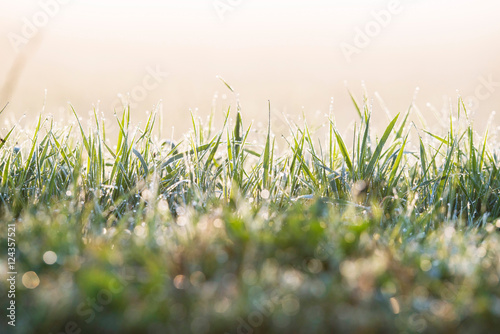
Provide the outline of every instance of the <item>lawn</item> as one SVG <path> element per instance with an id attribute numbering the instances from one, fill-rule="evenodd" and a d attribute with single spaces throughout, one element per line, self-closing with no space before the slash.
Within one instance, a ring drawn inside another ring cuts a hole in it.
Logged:
<path id="1" fill-rule="evenodd" d="M 61 124 L 42 114 L 32 127 L 3 130 L 0 145 L 0 264 L 0 302 L 2 310 L 1 333 L 466 333 L 494 333 L 500 326 L 500 188 L 497 134 L 477 133 L 461 98 L 452 109 L 446 129 L 428 129 L 411 121 L 415 108 L 394 116 L 377 132 L 372 125 L 372 113 L 365 97 L 363 102 L 353 99 L 357 120 L 351 131 L 337 128 L 333 114 L 326 118 L 322 131 L 316 132 L 304 124 L 290 123 L 288 134 L 273 134 L 271 122 L 262 129 L 254 129 L 238 106 L 225 112 L 223 125 L 216 129 L 210 119 L 205 125 L 194 116 L 192 129 L 177 143 L 158 137 L 158 113 L 152 112 L 142 128 L 130 123 L 130 109 L 106 121 L 96 111 L 92 123 L 83 124 L 74 109 L 74 123 Z M 11 303 L 8 260 L 12 253 L 14 247 L 16 279 L 15 292 L 15 328 L 7 323 Z M 119 129 L 110 135 L 107 123 L 111 123 Z"/>

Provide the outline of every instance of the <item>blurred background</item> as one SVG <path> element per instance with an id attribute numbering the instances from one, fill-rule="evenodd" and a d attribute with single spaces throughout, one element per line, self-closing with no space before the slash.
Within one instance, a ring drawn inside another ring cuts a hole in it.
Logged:
<path id="1" fill-rule="evenodd" d="M 84 118 L 98 103 L 100 112 L 109 117 L 125 103 L 131 103 L 135 122 L 144 121 L 146 112 L 162 101 L 163 126 L 170 129 L 174 125 L 177 136 L 190 127 L 190 109 L 204 118 L 213 110 L 219 119 L 225 110 L 238 99 L 244 112 L 244 119 L 267 123 L 267 101 L 271 100 L 275 130 L 284 124 L 283 115 L 298 117 L 303 114 L 313 122 L 321 123 L 331 109 L 339 123 L 347 124 L 357 117 L 346 89 L 346 83 L 359 100 L 363 94 L 362 81 L 372 98 L 378 92 L 392 115 L 407 109 L 418 86 L 419 92 L 416 103 L 431 125 L 435 122 L 434 112 L 452 104 L 456 109 L 458 90 L 474 113 L 475 123 L 484 127 L 491 112 L 500 106 L 500 26 L 498 1 L 432 0 L 409 1 L 323 0 L 192 0 L 188 1 L 116 0 L 21 0 L 15 1 L 0 0 L 0 109 L 9 101 L 0 124 L 17 122 L 23 115 L 38 115 L 41 111 L 70 120 L 69 101 Z M 383 105 L 375 97 L 372 102 L 376 119 L 387 120 Z M 217 79 L 218 75 L 231 85 L 239 96 L 234 95 Z"/>

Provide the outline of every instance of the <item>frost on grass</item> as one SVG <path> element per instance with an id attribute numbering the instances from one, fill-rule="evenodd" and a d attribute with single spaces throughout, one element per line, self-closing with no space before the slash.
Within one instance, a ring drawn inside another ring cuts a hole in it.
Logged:
<path id="1" fill-rule="evenodd" d="M 263 332 L 268 333 L 357 332 L 493 332 L 500 324 L 500 239 L 498 235 L 500 211 L 496 133 L 479 135 L 473 128 L 462 102 L 459 109 L 452 112 L 445 127 L 436 130 L 412 124 L 413 110 L 392 117 L 378 132 L 373 129 L 369 106 L 354 103 L 360 118 L 350 133 L 337 128 L 333 117 L 327 117 L 323 133 L 317 135 L 305 124 L 293 124 L 279 149 L 270 123 L 253 131 L 238 109 L 230 122 L 230 110 L 218 132 L 211 123 L 205 127 L 193 116 L 193 129 L 179 142 L 164 141 L 155 134 L 156 113 L 151 113 L 144 127 L 131 126 L 129 109 L 114 120 L 119 131 L 110 136 L 105 119 L 97 118 L 85 127 L 76 115 L 73 127 L 64 127 L 40 117 L 32 129 L 8 128 L 0 144 L 1 221 L 16 223 L 19 280 L 23 280 L 15 300 L 21 310 L 18 321 L 20 332 L 63 332 L 67 324 L 86 332 L 133 333 L 214 333 Z M 0 228 L 7 235 L 5 223 Z"/>

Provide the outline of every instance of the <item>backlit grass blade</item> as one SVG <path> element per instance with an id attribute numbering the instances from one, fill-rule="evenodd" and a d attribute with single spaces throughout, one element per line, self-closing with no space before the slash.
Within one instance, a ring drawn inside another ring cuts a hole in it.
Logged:
<path id="1" fill-rule="evenodd" d="M 208 170 L 210 165 L 216 154 L 221 142 L 224 131 L 225 128 L 229 117 L 230 109 L 228 109 L 227 113 L 226 113 L 223 125 L 215 143 L 214 144 L 215 136 L 210 143 L 210 146 L 212 146 L 212 149 L 208 158 L 205 164 L 205 170 Z"/>
<path id="2" fill-rule="evenodd" d="M 370 124 L 371 114 L 368 114 L 366 118 L 365 119 L 365 123 L 364 127 L 365 127 L 360 150 L 358 157 L 359 170 L 361 175 L 365 174 L 364 173 L 365 160 L 365 156 L 367 152 L 369 141 L 369 134 Z"/>
<path id="3" fill-rule="evenodd" d="M 220 81 L 233 93 L 234 93 L 234 89 L 222 78 L 223 77 L 217 76 Z"/>
<path id="4" fill-rule="evenodd" d="M 399 129 L 396 133 L 396 139 L 398 139 L 402 137 L 404 129 L 405 126 L 409 117 L 411 111 L 412 105 L 408 108 L 408 109 L 405 115 L 405 117 L 399 128 Z"/>
<path id="5" fill-rule="evenodd" d="M 448 140 L 445 139 L 428 131 L 424 129 L 423 132 L 427 133 L 428 134 L 434 138 L 438 140 L 444 144 L 449 145 L 449 144 Z"/>
<path id="6" fill-rule="evenodd" d="M 24 185 L 28 175 L 31 171 L 31 167 L 34 162 L 36 153 L 36 148 L 38 139 L 38 135 L 41 127 L 41 115 L 40 113 L 34 135 L 33 136 L 31 149 L 25 164 L 24 169 L 19 180 L 19 185 Z"/>
<path id="7" fill-rule="evenodd" d="M 374 170 L 375 166 L 379 159 L 383 148 L 396 123 L 399 116 L 399 114 L 397 114 L 387 127 L 376 148 L 366 169 L 365 175 L 370 178 Z"/>
<path id="8" fill-rule="evenodd" d="M 336 129 L 334 129 L 334 131 L 339 148 L 346 164 L 352 176 L 354 176 L 354 174 L 353 165 L 347 149 L 341 135 L 340 135 Z"/>
<path id="9" fill-rule="evenodd" d="M 161 165 L 161 168 L 165 168 L 168 165 L 185 157 L 185 156 L 194 154 L 196 149 L 197 154 L 198 153 L 203 152 L 210 148 L 211 144 L 207 144 L 196 147 L 195 149 L 193 149 L 180 153 L 174 155 L 166 161 Z"/>
<path id="10" fill-rule="evenodd" d="M 426 152 L 425 147 L 422 141 L 422 138 L 419 137 L 420 149 L 420 160 L 422 175 L 422 177 L 425 181 L 427 169 L 426 165 Z"/>
<path id="11" fill-rule="evenodd" d="M 133 147 L 132 151 L 140 161 L 143 169 L 144 174 L 144 178 L 146 178 L 149 172 L 149 170 L 147 164 L 145 160 L 139 151 L 138 151 L 134 148 Z"/>
<path id="12" fill-rule="evenodd" d="M 271 118 L 271 105 L 269 100 L 268 103 L 269 108 L 268 119 L 268 129 L 267 133 L 263 159 L 263 189 L 267 189 L 268 185 L 269 170 L 270 162 L 270 140 Z"/>
<path id="13" fill-rule="evenodd" d="M 83 142 L 86 149 L 89 154 L 90 154 L 90 147 L 86 136 L 82 126 L 79 118 L 73 106 L 71 105 L 70 104 L 70 109 L 71 109 L 76 119 L 79 126 L 82 137 Z"/>
<path id="14" fill-rule="evenodd" d="M 357 112 L 361 120 L 363 118 L 362 113 L 359 107 L 359 106 L 350 90 L 348 88 L 348 92 Z"/>
<path id="15" fill-rule="evenodd" d="M 445 161 L 445 164 L 442 171 L 441 176 L 440 182 L 435 185 L 433 193 L 433 201 L 437 206 L 441 198 L 441 196 L 443 192 L 447 182 L 450 177 L 450 169 L 452 165 L 454 149 L 455 147 L 455 143 L 454 141 L 448 151 Z"/>
<path id="16" fill-rule="evenodd" d="M 9 177 L 10 164 L 11 160 L 11 155 L 9 154 L 6 162 L 5 163 L 2 174 L 2 189 L 5 189 L 8 183 Z"/>
<path id="17" fill-rule="evenodd" d="M 0 139 L 0 149 L 4 146 L 8 139 L 11 135 L 16 126 L 12 127 L 11 129 L 4 138 L 3 137 L 1 141 Z"/>
<path id="18" fill-rule="evenodd" d="M 2 114 L 7 107 L 9 103 L 10 102 L 7 102 L 4 107 L 0 110 L 0 116 Z"/>
<path id="19" fill-rule="evenodd" d="M 481 157 L 479 171 L 482 171 L 485 159 L 485 155 L 487 143 L 488 134 L 488 130 L 487 129 L 484 138 L 481 155 Z"/>
<path id="20" fill-rule="evenodd" d="M 407 135 L 404 140 L 400 148 L 399 147 L 399 152 L 393 165 L 392 168 L 388 183 L 388 188 L 391 189 L 393 188 L 396 182 L 395 175 L 396 177 L 397 172 L 402 160 L 403 154 L 404 156 L 404 151 L 408 137 L 408 135 Z"/>

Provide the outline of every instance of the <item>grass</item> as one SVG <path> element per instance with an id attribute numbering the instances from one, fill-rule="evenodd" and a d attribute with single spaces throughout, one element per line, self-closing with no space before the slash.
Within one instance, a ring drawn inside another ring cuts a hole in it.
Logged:
<path id="1" fill-rule="evenodd" d="M 500 219 L 500 186 L 496 139 L 475 132 L 461 99 L 450 117 L 448 128 L 436 133 L 410 122 L 413 108 L 392 118 L 377 138 L 371 122 L 372 114 L 366 102 L 359 104 L 352 98 L 360 118 L 349 141 L 330 116 L 324 136 L 317 138 L 306 124 L 291 124 L 284 149 L 278 149 L 270 120 L 267 129 L 255 132 L 250 124 L 245 124 L 239 105 L 236 111 L 228 110 L 221 129 L 214 133 L 211 122 L 205 128 L 193 115 L 193 129 L 177 144 L 157 138 L 155 128 L 157 114 L 151 112 L 144 128 L 132 127 L 129 108 L 114 120 L 119 129 L 112 139 L 106 132 L 107 124 L 95 112 L 93 124 L 84 127 L 74 109 L 75 123 L 68 128 L 40 115 L 33 130 L 9 128 L 0 143 L 0 197 L 2 268 L 6 268 L 7 224 L 16 223 L 17 259 L 17 333 L 307 333 L 340 332 L 363 333 L 387 332 L 490 333 L 500 326 Z M 6 270 L 0 272 L 1 309 L 7 308 Z M 2 332 L 13 330 L 2 322 Z"/>

